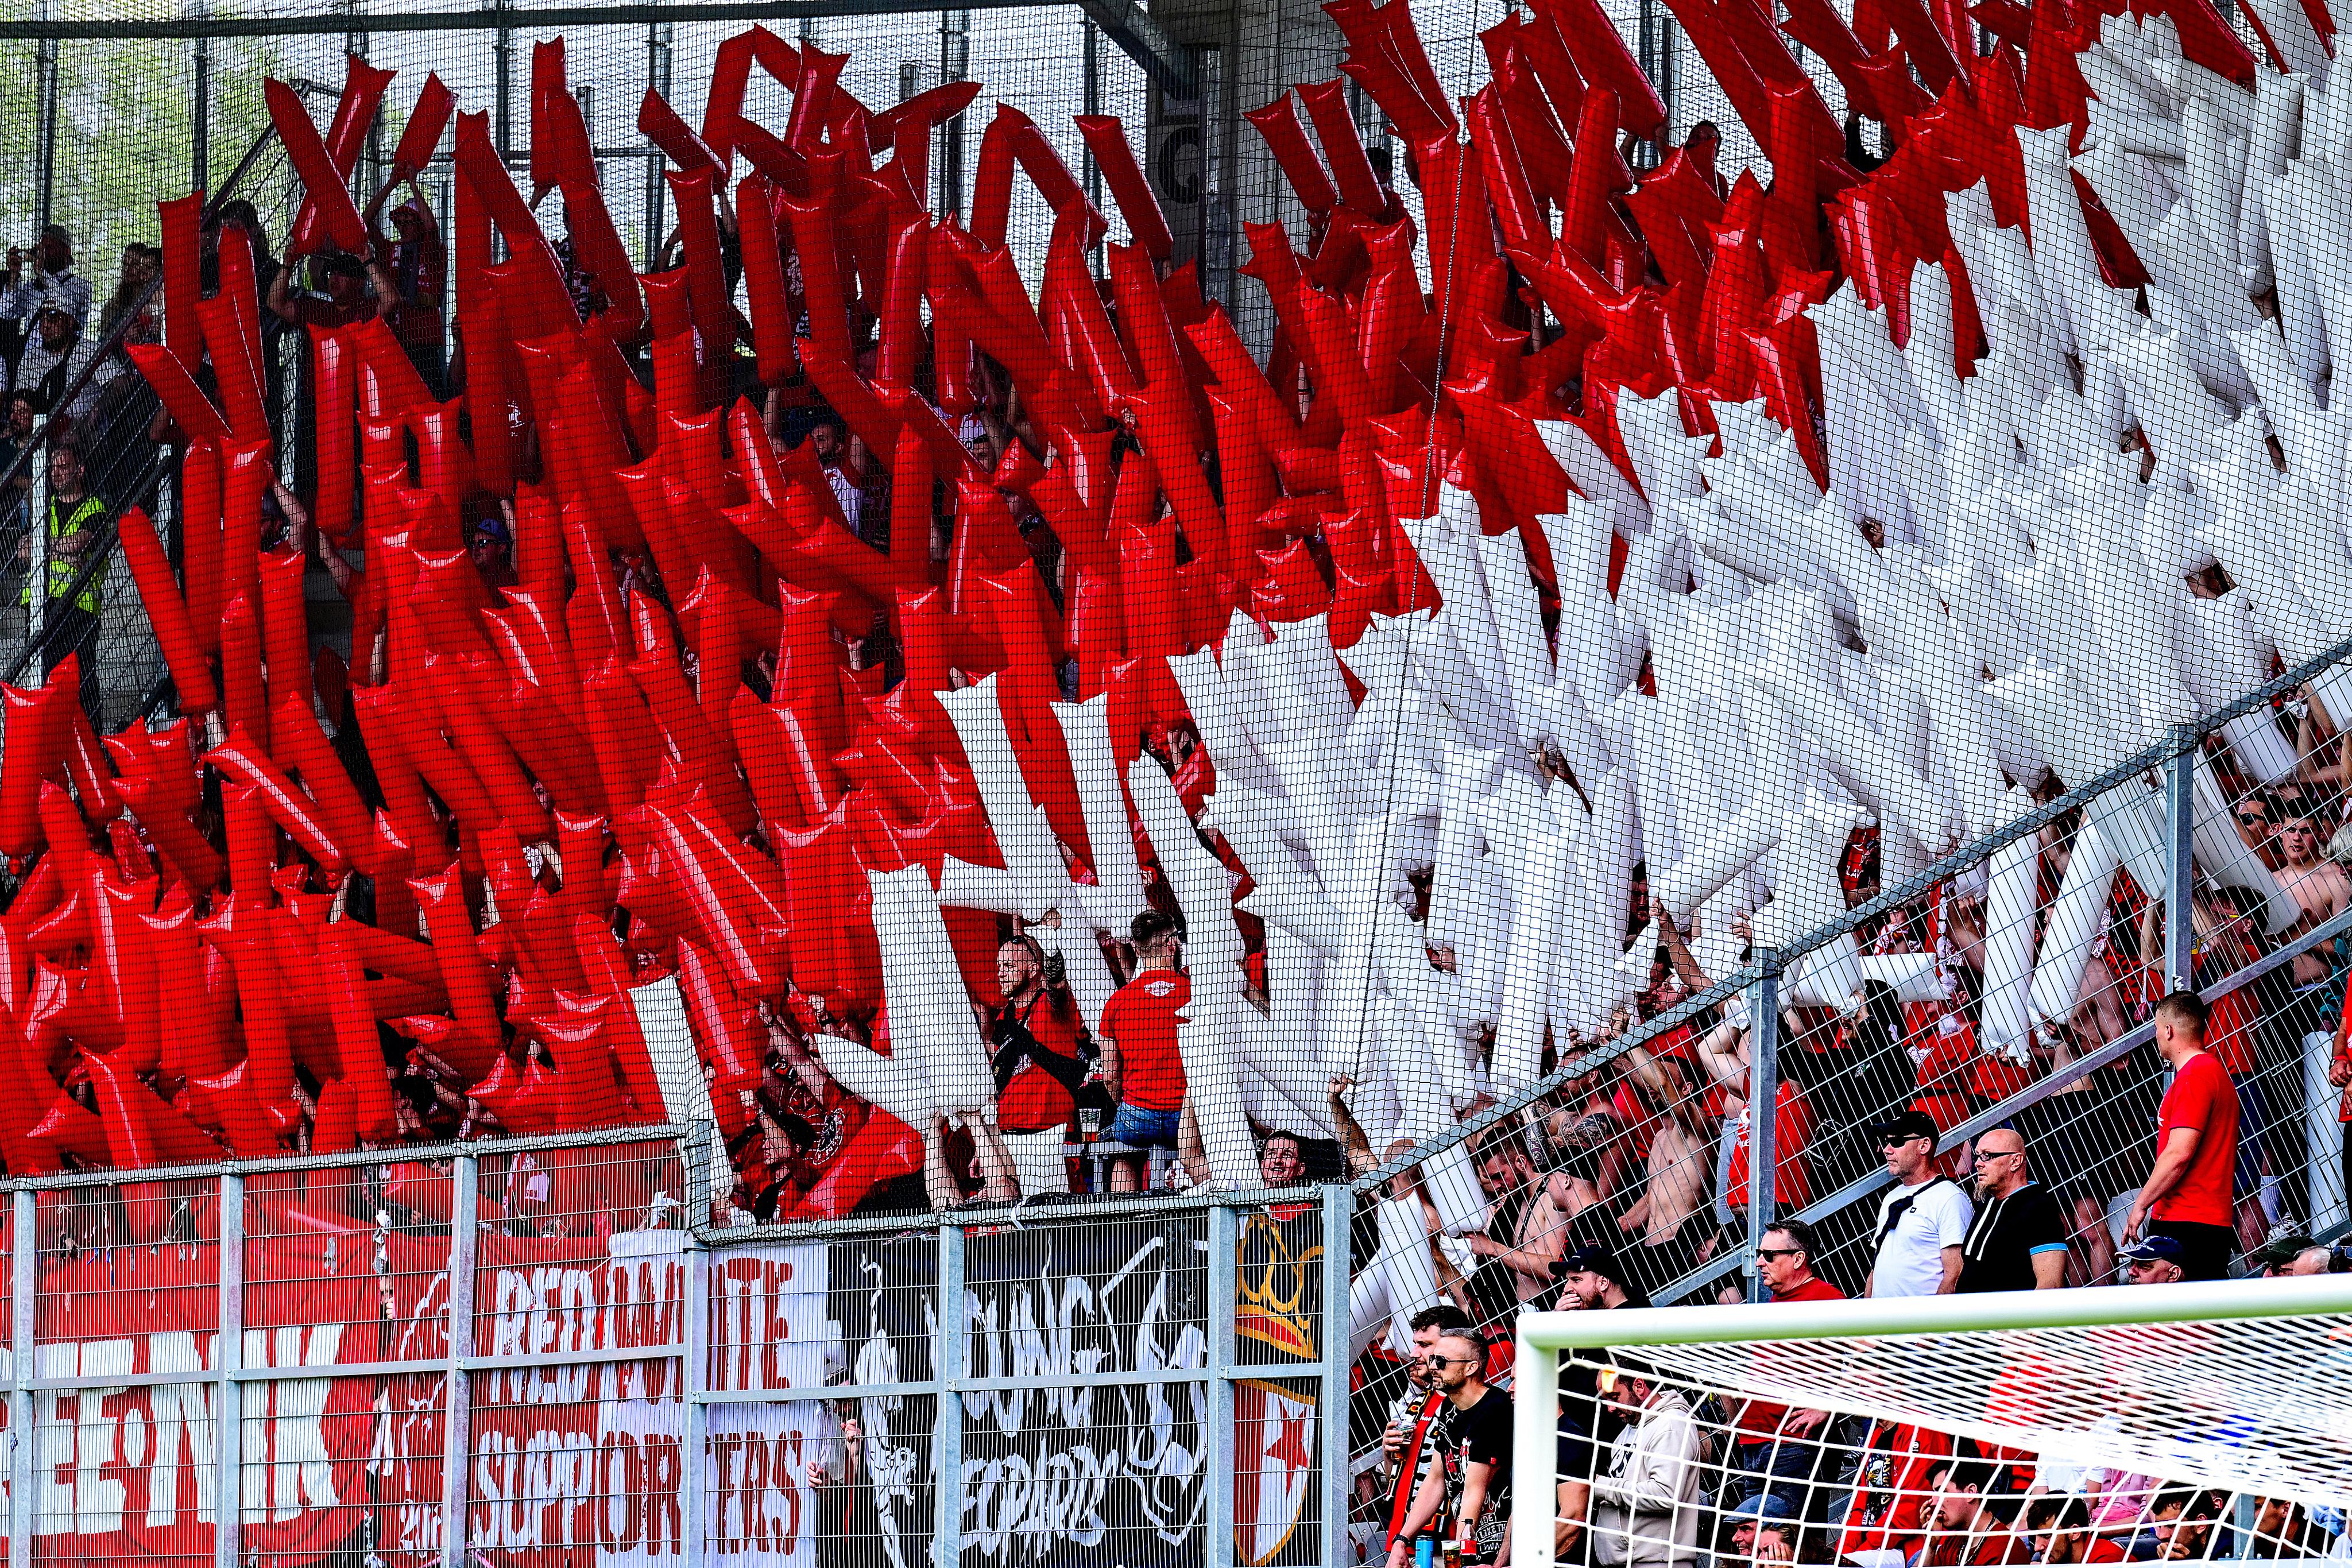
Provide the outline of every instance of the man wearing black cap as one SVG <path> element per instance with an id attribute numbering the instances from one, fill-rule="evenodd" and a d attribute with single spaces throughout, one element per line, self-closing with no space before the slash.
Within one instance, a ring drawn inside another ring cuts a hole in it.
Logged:
<path id="1" fill-rule="evenodd" d="M 1600 1397 L 1597 1363 L 1573 1356 L 1561 1364 L 1558 1453 L 1559 1457 L 1560 1543 L 1564 1551 L 1582 1530 L 1589 1511 L 1590 1494 L 1585 1482 L 1594 1474 L 1595 1445 L 1605 1443 L 1612 1427 Z M 1610 1310 L 1652 1306 L 1650 1299 L 1627 1276 L 1612 1252 L 1604 1246 L 1589 1243 L 1571 1247 L 1555 1266 L 1554 1275 L 1562 1282 L 1556 1305 L 1561 1311 Z"/>
<path id="2" fill-rule="evenodd" d="M 1632 1307 L 1645 1308 L 1654 1304 L 1637 1283 L 1633 1282 L 1613 1253 L 1605 1247 L 1589 1244 L 1573 1249 L 1559 1264 L 1559 1275 L 1564 1286 L 1559 1305 L 1562 1310 L 1608 1310 Z"/>
<path id="3" fill-rule="evenodd" d="M 270 283 L 265 303 L 269 311 L 289 325 L 310 325 L 327 329 L 354 324 L 374 318 L 386 301 L 398 301 L 398 287 L 380 256 L 364 259 L 342 252 L 327 256 L 320 264 L 325 298 L 295 289 L 298 269 L 292 263 L 281 267 Z M 367 287 L 372 281 L 377 292 L 371 299 Z"/>
<path id="4" fill-rule="evenodd" d="M 1963 1249 L 1975 1211 L 1964 1190 L 1933 1166 L 1938 1130 L 1926 1113 L 1906 1109 L 1874 1129 L 1886 1167 L 1896 1184 L 1881 1198 L 1875 1256 L 1864 1295 L 1874 1298 L 1951 1293 L 1956 1290 L 1964 1262 Z"/>

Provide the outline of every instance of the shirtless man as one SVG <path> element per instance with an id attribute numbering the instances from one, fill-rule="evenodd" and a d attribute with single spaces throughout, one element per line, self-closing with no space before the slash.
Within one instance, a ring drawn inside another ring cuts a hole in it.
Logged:
<path id="1" fill-rule="evenodd" d="M 1554 1292 L 1555 1268 L 1570 1251 L 1570 1228 L 1578 1216 L 1601 1203 L 1593 1178 L 1594 1155 L 1589 1150 L 1572 1154 L 1551 1170 L 1519 1212 L 1511 1244 L 1506 1245 L 1480 1232 L 1463 1238 L 1475 1256 L 1498 1262 L 1511 1271 L 1518 1300 L 1525 1305 Z"/>
<path id="2" fill-rule="evenodd" d="M 2336 862 L 2321 855 L 2322 838 L 2317 824 L 2306 814 L 2289 816 L 2279 829 L 2278 839 L 2283 864 L 2277 874 L 2280 885 L 2294 898 L 2304 913 L 2283 936 L 2287 942 L 2338 915 L 2352 899 L 2352 881 Z M 2294 979 L 2298 988 L 2319 983 L 2328 978 L 2329 963 L 2321 951 L 2316 949 L 2297 956 L 2294 962 Z"/>
<path id="3" fill-rule="evenodd" d="M 1693 1239 L 1684 1234 L 1688 1221 L 1707 1202 L 1718 1128 L 1706 1114 L 1706 1096 L 1693 1082 L 1687 1064 L 1678 1057 L 1654 1056 L 1636 1046 L 1624 1058 L 1632 1073 L 1664 1108 L 1653 1132 L 1647 1164 L 1648 1181 L 1641 1198 L 1622 1214 L 1618 1224 L 1629 1235 L 1639 1235 L 1641 1248 L 1657 1250 Z M 1682 1271 L 1675 1267 L 1666 1277 Z"/>

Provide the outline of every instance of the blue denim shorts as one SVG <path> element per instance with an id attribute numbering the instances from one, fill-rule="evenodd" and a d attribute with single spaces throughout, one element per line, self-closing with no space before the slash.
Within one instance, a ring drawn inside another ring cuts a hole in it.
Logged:
<path id="1" fill-rule="evenodd" d="M 1176 1147 L 1181 1110 L 1157 1110 L 1122 1103 L 1112 1121 L 1102 1132 L 1106 1139 L 1136 1147 L 1159 1146 L 1172 1149 Z"/>

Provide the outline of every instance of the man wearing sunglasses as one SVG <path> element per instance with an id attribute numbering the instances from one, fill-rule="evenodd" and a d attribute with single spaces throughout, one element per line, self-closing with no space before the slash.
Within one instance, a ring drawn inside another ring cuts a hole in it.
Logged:
<path id="1" fill-rule="evenodd" d="M 1486 1347 L 1472 1330 L 1444 1331 L 1422 1359 L 1445 1405 L 1431 1440 L 1431 1455 L 1410 1513 L 1390 1545 L 1389 1568 L 1405 1568 L 1412 1560 L 1412 1540 L 1443 1517 L 1443 1538 L 1460 1542 L 1465 1567 L 1507 1563 L 1507 1524 L 1510 1514 L 1512 1406 L 1510 1396 L 1483 1381 Z"/>
<path id="2" fill-rule="evenodd" d="M 1963 1266 L 1963 1246 L 1974 1217 L 1974 1207 L 1960 1186 L 1934 1167 L 1938 1130 L 1926 1113 L 1906 1109 L 1874 1128 L 1887 1170 L 1896 1183 L 1881 1199 L 1874 1262 L 1864 1293 L 1873 1298 L 1953 1293 Z"/>
<path id="3" fill-rule="evenodd" d="M 1743 1502 L 1757 1502 L 1759 1498 L 1789 1513 L 1801 1511 L 1809 1486 L 1831 1452 L 1823 1448 L 1820 1436 L 1831 1418 L 1827 1410 L 1792 1408 L 1781 1404 L 1751 1399 L 1740 1405 L 1733 1423 L 1731 1463 L 1742 1475 Z M 1791 1218 L 1768 1227 L 1757 1253 L 1759 1271 L 1774 1303 L 1843 1299 L 1843 1291 L 1813 1271 L 1811 1260 L 1818 1239 L 1811 1225 Z"/>
<path id="4" fill-rule="evenodd" d="M 2064 1285 L 2069 1249 L 2064 1218 L 2054 1196 L 2030 1176 L 2024 1140 L 2016 1130 L 2004 1126 L 1986 1131 L 1974 1141 L 1973 1162 L 1976 1190 L 1979 1205 L 1963 1245 L 1963 1264 L 1957 1288 L 1958 1294 L 2056 1288 Z"/>

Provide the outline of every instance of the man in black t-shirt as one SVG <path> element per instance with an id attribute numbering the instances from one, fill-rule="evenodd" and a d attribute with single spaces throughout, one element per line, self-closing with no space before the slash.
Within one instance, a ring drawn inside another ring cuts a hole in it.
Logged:
<path id="1" fill-rule="evenodd" d="M 1962 1270 L 1955 1288 L 1958 1294 L 2059 1288 L 2064 1283 L 2068 1249 L 2066 1224 L 2057 1199 L 2045 1188 L 2030 1178 L 2023 1138 L 2016 1130 L 2004 1125 L 1979 1135 L 1973 1154 L 1978 1207 L 1962 1248 Z"/>
<path id="2" fill-rule="evenodd" d="M 1442 1538 L 1462 1542 L 1464 1564 L 1495 1564 L 1505 1545 L 1510 1512 L 1512 1401 L 1508 1395 L 1484 1383 L 1486 1345 L 1468 1330 L 1444 1333 L 1425 1361 L 1433 1372 L 1433 1385 L 1447 1401 L 1428 1436 L 1429 1461 L 1404 1527 L 1396 1533 L 1389 1556 L 1389 1568 L 1404 1568 L 1411 1561 L 1411 1542 L 1431 1521 L 1444 1518 Z"/>

